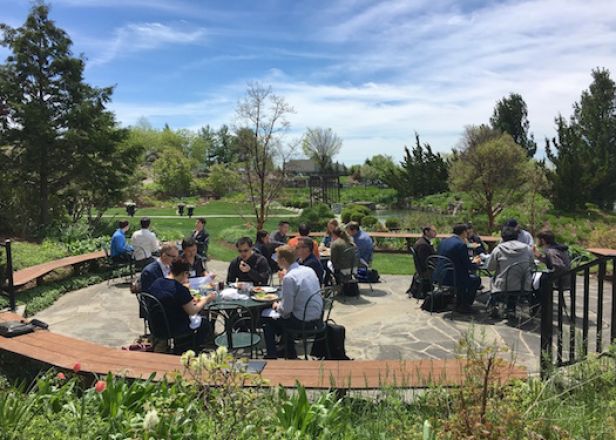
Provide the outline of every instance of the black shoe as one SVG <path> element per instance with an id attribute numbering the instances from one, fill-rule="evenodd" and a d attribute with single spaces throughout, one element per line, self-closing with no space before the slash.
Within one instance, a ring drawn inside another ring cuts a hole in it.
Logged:
<path id="1" fill-rule="evenodd" d="M 276 355 L 271 355 L 267 354 L 265 355 L 264 355 L 263 359 L 269 360 L 273 360 L 278 359 L 278 356 Z"/>

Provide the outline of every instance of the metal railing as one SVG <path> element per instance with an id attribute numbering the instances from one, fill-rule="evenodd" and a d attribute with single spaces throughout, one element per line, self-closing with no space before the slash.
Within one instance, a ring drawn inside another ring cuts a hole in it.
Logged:
<path id="1" fill-rule="evenodd" d="M 0 272 L 0 293 L 9 299 L 10 309 L 15 312 L 16 307 L 15 292 L 13 276 L 13 266 L 11 246 L 11 241 L 7 239 L 4 243 L 0 243 L 0 248 L 4 248 L 5 252 L 5 257 L 6 263 L 4 273 Z"/>
<path id="2" fill-rule="evenodd" d="M 616 257 L 600 257 L 595 260 L 581 265 L 558 276 L 550 275 L 541 285 L 541 376 L 546 377 L 551 369 L 572 364 L 584 359 L 590 350 L 600 354 L 616 341 Z M 606 289 L 605 278 L 611 265 L 612 272 L 611 289 Z M 604 338 L 603 332 L 609 328 L 609 339 Z M 578 277 L 582 277 L 581 287 L 577 285 Z M 597 308 L 591 311 L 591 304 Z M 570 281 L 568 287 L 566 281 Z M 608 304 L 610 309 L 605 308 Z"/>

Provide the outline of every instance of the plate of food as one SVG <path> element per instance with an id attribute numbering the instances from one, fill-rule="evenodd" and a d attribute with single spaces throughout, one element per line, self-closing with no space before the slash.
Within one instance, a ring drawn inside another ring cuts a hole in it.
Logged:
<path id="1" fill-rule="evenodd" d="M 252 292 L 256 294 L 263 293 L 273 293 L 277 292 L 277 288 L 276 287 L 268 286 L 257 286 L 259 287 L 254 287 L 252 290 Z"/>
<path id="2" fill-rule="evenodd" d="M 277 294 L 273 293 L 267 293 L 261 292 L 263 293 L 258 293 L 254 294 L 252 298 L 256 301 L 268 302 L 272 302 L 277 300 L 279 299 Z"/>

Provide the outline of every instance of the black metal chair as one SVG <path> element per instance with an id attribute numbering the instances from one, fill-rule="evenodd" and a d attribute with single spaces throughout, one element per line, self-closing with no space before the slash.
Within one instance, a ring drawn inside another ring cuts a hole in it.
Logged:
<path id="1" fill-rule="evenodd" d="M 520 299 L 529 299 L 533 293 L 532 288 L 532 279 L 534 267 L 530 262 L 517 262 L 506 267 L 500 274 L 496 275 L 496 278 L 504 278 L 504 285 L 502 290 L 490 292 L 489 298 L 486 304 L 486 308 L 494 319 L 501 316 L 499 306 L 506 304 L 508 310 L 514 309 Z"/>
<path id="2" fill-rule="evenodd" d="M 357 255 L 357 251 L 355 247 L 351 248 L 345 249 L 345 254 L 353 253 L 355 258 L 351 259 L 352 263 L 350 270 L 350 275 L 349 275 L 351 279 L 358 283 L 365 283 L 369 284 L 370 290 L 373 291 L 373 287 L 371 281 L 364 281 L 359 279 L 357 275 L 360 264 L 361 266 L 360 259 Z M 367 263 L 362 266 L 364 266 L 368 272 L 372 269 Z"/>
<path id="3" fill-rule="evenodd" d="M 176 354 L 180 354 L 184 351 L 184 348 L 198 351 L 196 344 L 196 330 L 182 335 L 174 335 L 172 334 L 166 312 L 162 304 L 157 298 L 150 294 L 145 292 L 141 292 L 136 294 L 138 300 L 141 307 L 145 313 L 145 319 L 148 325 L 155 349 L 160 341 L 166 342 L 167 349 L 164 351 Z M 177 341 L 183 342 L 178 345 Z"/>
<path id="4" fill-rule="evenodd" d="M 283 334 L 283 339 L 285 350 L 285 357 L 288 357 L 287 346 L 286 342 L 290 337 L 292 341 L 301 340 L 303 347 L 305 360 L 308 360 L 308 343 L 314 343 L 321 341 L 325 343 L 326 352 L 328 357 L 330 357 L 329 347 L 327 343 L 327 329 L 326 324 L 329 319 L 333 305 L 333 299 L 329 297 L 325 298 L 322 297 L 322 291 L 317 291 L 311 295 L 305 305 L 301 329 L 295 329 L 285 328 Z M 316 301 L 317 295 L 322 298 L 323 306 L 320 318 L 316 327 L 307 326 L 306 318 L 306 314 L 308 307 L 312 301 Z"/>
<path id="5" fill-rule="evenodd" d="M 456 270 L 452 261 L 447 257 L 436 255 L 432 255 L 427 258 L 426 264 L 428 271 L 432 274 L 433 290 L 428 296 L 434 297 L 438 295 L 442 295 L 449 299 L 454 298 L 459 301 Z M 431 303 L 432 306 L 430 312 L 433 313 L 435 302 L 433 298 Z"/>
<path id="6" fill-rule="evenodd" d="M 415 272 L 412 277 L 411 281 L 411 285 L 415 282 L 419 283 L 419 286 L 423 293 L 427 293 L 425 288 L 426 284 L 431 290 L 432 284 L 431 273 L 426 267 L 422 272 L 422 265 L 417 254 L 415 250 L 412 246 L 409 246 L 409 251 L 412 257 L 413 262 L 414 266 Z M 410 296 L 411 292 L 411 288 L 410 286 L 407 292 Z"/>
<path id="7" fill-rule="evenodd" d="M 224 331 L 215 337 L 214 342 L 217 347 L 223 346 L 227 348 L 230 352 L 248 349 L 250 350 L 250 358 L 253 358 L 253 352 L 255 352 L 262 339 L 256 328 L 256 318 L 252 315 L 251 310 L 237 303 L 231 313 L 227 310 L 218 310 L 219 316 L 222 316 L 224 320 Z M 209 309 L 213 311 L 217 309 Z"/>

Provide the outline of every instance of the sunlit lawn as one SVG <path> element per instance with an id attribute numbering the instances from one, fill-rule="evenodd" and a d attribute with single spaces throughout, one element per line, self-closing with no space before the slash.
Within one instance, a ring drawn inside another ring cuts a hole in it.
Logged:
<path id="1" fill-rule="evenodd" d="M 218 201 L 211 201 L 203 205 L 196 205 L 193 217 L 213 215 L 253 215 L 254 211 L 251 205 L 247 203 L 234 203 L 216 200 Z M 142 208 L 138 207 L 136 212 L 135 217 L 150 216 L 177 216 L 176 207 L 168 207 L 158 208 L 154 207 Z M 113 208 L 106 211 L 104 215 L 110 215 L 127 216 L 125 208 Z M 292 211 L 284 208 L 274 208 L 270 210 L 270 214 L 292 214 Z M 185 210 L 184 215 L 188 212 Z"/>

